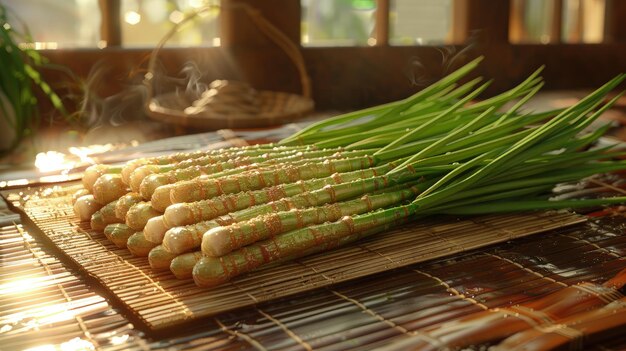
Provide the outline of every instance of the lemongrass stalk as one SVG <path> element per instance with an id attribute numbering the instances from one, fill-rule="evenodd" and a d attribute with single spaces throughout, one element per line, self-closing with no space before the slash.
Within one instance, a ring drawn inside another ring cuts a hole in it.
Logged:
<path id="1" fill-rule="evenodd" d="M 246 221 L 236 223 L 231 225 L 214 228 L 208 231 L 203 235 L 201 248 L 205 255 L 216 257 L 222 256 L 234 250 L 264 239 L 270 238 L 285 232 L 315 224 L 337 221 L 344 216 L 360 214 L 395 205 L 412 198 L 419 193 L 419 187 L 413 186 L 399 191 L 389 192 L 379 195 L 365 195 L 358 199 L 322 206 L 272 213 Z"/>
<path id="2" fill-rule="evenodd" d="M 116 223 L 114 224 L 110 224 L 105 227 L 103 231 L 106 237 L 118 247 L 121 248 L 127 248 L 127 242 L 131 235 L 133 235 L 136 231 L 129 227 L 123 223 Z"/>
<path id="3" fill-rule="evenodd" d="M 193 180 L 176 183 L 170 192 L 170 198 L 173 203 L 198 201 L 225 194 L 258 189 L 279 184 L 292 183 L 301 180 L 328 177 L 337 172 L 341 173 L 373 167 L 375 162 L 369 155 L 345 160 L 328 160 L 321 163 L 310 164 L 293 167 L 287 165 L 283 168 L 274 170 L 256 172 L 252 175 L 233 176 L 216 179 L 197 178 Z"/>
<path id="4" fill-rule="evenodd" d="M 104 205 L 118 199 L 122 196 L 128 193 L 127 186 L 123 182 L 119 174 L 106 174 L 99 177 L 93 186 L 93 195 L 95 200 L 103 205 Z"/>
<path id="5" fill-rule="evenodd" d="M 130 192 L 124 195 L 119 198 L 116 205 L 115 212 L 116 217 L 124 222 L 126 219 L 126 215 L 132 206 L 143 201 L 142 195 L 135 193 Z"/>
<path id="6" fill-rule="evenodd" d="M 178 255 L 170 261 L 170 271 L 179 279 L 187 279 L 192 278 L 192 274 L 194 266 L 198 263 L 203 256 L 200 251 L 192 252 Z"/>
<path id="7" fill-rule="evenodd" d="M 149 202 L 141 202 L 132 206 L 126 214 L 125 223 L 130 227 L 138 231 L 142 231 L 149 219 L 157 216 L 161 214 L 153 208 Z"/>
<path id="8" fill-rule="evenodd" d="M 147 257 L 152 249 L 158 245 L 151 242 L 146 239 L 142 231 L 136 232 L 129 237 L 127 241 L 127 248 L 134 256 L 143 257 Z"/>
<path id="9" fill-rule="evenodd" d="M 71 203 L 72 201 L 72 206 L 74 206 L 79 198 L 86 195 L 91 195 L 91 192 L 88 190 L 83 188 L 78 190 L 74 193 L 72 194 Z"/>
<path id="10" fill-rule="evenodd" d="M 243 173 L 253 170 L 262 169 L 266 170 L 279 168 L 287 163 L 294 166 L 303 165 L 309 162 L 322 162 L 329 159 L 340 159 L 346 157 L 356 157 L 371 154 L 369 150 L 348 151 L 344 152 L 339 149 L 325 149 L 317 152 L 297 153 L 289 156 L 272 158 L 263 156 L 254 158 L 250 157 L 243 159 L 240 158 L 215 164 L 193 166 L 185 168 L 172 170 L 163 174 L 154 174 L 150 175 L 141 182 L 140 188 L 140 192 L 145 199 L 150 199 L 156 189 L 160 186 L 185 180 L 189 180 L 203 175 L 207 175 L 213 178 Z"/>
<path id="11" fill-rule="evenodd" d="M 119 223 L 124 222 L 117 218 L 115 214 L 115 208 L 117 204 L 118 200 L 116 200 L 104 206 L 93 214 L 91 217 L 90 223 L 91 229 L 98 231 L 102 231 L 107 225 L 115 223 Z"/>
<path id="12" fill-rule="evenodd" d="M 330 250 L 335 248 L 344 246 L 372 235 L 384 232 L 398 225 L 405 223 L 407 220 L 398 220 L 398 221 L 380 226 L 354 234 L 342 237 L 338 240 L 334 242 L 326 243 L 322 246 L 313 247 L 292 257 L 286 257 L 275 262 L 280 263 L 286 261 L 318 253 L 325 250 Z M 192 278 L 193 270 L 194 267 L 204 256 L 201 251 L 194 251 L 176 256 L 170 263 L 170 271 L 179 279 L 187 279 Z"/>
<path id="13" fill-rule="evenodd" d="M 338 173 L 328 177 L 303 181 L 290 184 L 283 184 L 258 190 L 223 195 L 210 199 L 193 202 L 172 204 L 165 209 L 164 216 L 165 224 L 171 227 L 192 224 L 201 221 L 210 220 L 218 216 L 248 208 L 257 205 L 297 195 L 302 193 L 319 189 L 327 185 L 339 184 L 361 179 L 366 179 L 381 175 L 394 168 L 396 164 L 392 162 L 381 166 L 345 173 Z"/>
<path id="14" fill-rule="evenodd" d="M 207 156 L 164 166 L 156 165 L 145 165 L 136 169 L 131 173 L 130 180 L 130 186 L 133 191 L 140 192 L 140 185 L 145 178 L 153 174 L 165 174 L 159 177 L 166 180 L 164 183 L 151 185 L 152 188 L 177 181 L 190 179 L 205 174 L 211 174 L 254 164 L 268 164 L 286 162 L 290 162 L 295 160 L 335 158 L 340 158 L 349 156 L 362 156 L 369 153 L 363 150 L 355 151 L 346 151 L 340 148 L 334 148 L 332 149 L 312 150 L 304 152 L 297 150 L 293 150 L 277 153 L 269 153 L 253 156 L 248 156 L 234 157 L 229 154 Z M 152 194 L 152 192 L 146 192 L 148 195 L 142 194 L 147 200 Z"/>
<path id="15" fill-rule="evenodd" d="M 144 234 L 147 240 L 158 244 L 161 243 L 166 232 L 170 227 L 165 224 L 163 214 L 155 217 L 150 218 L 143 229 Z"/>
<path id="16" fill-rule="evenodd" d="M 195 224 L 182 227 L 175 227 L 168 230 L 165 235 L 162 243 L 165 249 L 173 253 L 182 253 L 200 246 L 205 232 L 219 226 L 224 226 L 276 212 L 287 211 L 300 208 L 313 207 L 335 202 L 348 200 L 381 189 L 395 189 L 386 176 L 379 176 L 373 178 L 358 180 L 348 183 L 326 186 L 321 189 L 304 193 L 291 197 L 256 206 L 207 221 L 199 222 Z M 424 185 L 415 185 L 420 189 L 430 185 L 433 181 L 424 181 Z M 407 175 L 407 181 L 418 179 L 418 175 Z"/>
<path id="17" fill-rule="evenodd" d="M 177 153 L 154 157 L 135 159 L 126 163 L 123 167 L 121 171 L 122 178 L 125 184 L 129 184 L 130 178 L 130 174 L 137 168 L 144 165 L 164 165 L 176 163 L 187 160 L 213 155 L 227 154 L 231 157 L 258 155 L 269 152 L 281 152 L 291 150 L 303 150 L 314 149 L 314 147 L 306 146 L 307 147 L 297 146 L 277 146 L 273 144 L 263 144 L 251 146 L 227 149 L 209 150 L 205 150 L 186 153 Z"/>
<path id="18" fill-rule="evenodd" d="M 122 166 L 96 164 L 98 165 L 93 165 L 87 168 L 84 172 L 82 180 L 82 183 L 85 188 L 86 189 L 91 192 L 93 190 L 93 186 L 99 177 L 105 174 L 117 174 L 121 173 Z"/>
<path id="19" fill-rule="evenodd" d="M 207 287 L 219 285 L 239 275 L 287 257 L 296 258 L 313 248 L 324 250 L 334 246 L 333 243 L 350 236 L 410 217 L 415 213 L 416 206 L 408 205 L 351 217 L 347 216 L 338 221 L 304 228 L 281 234 L 269 239 L 239 249 L 221 257 L 203 257 L 196 265 L 193 270 L 193 278 L 197 285 Z"/>
<path id="20" fill-rule="evenodd" d="M 78 198 L 74 204 L 73 208 L 76 215 L 81 221 L 89 221 L 94 213 L 104 206 L 101 203 L 97 202 L 92 194 L 87 194 L 89 195 L 84 195 Z"/>
<path id="21" fill-rule="evenodd" d="M 151 268 L 157 270 L 162 270 L 169 269 L 171 264 L 172 260 L 179 255 L 172 254 L 167 251 L 160 245 L 158 245 L 150 250 L 148 254 L 148 260 Z"/>
<path id="22" fill-rule="evenodd" d="M 170 194 L 171 190 L 175 187 L 177 183 L 167 184 L 159 187 L 155 189 L 150 199 L 150 203 L 151 203 L 154 209 L 162 213 L 171 205 L 174 203 L 171 200 Z M 196 179 L 204 179 L 209 177 L 200 176 Z"/>

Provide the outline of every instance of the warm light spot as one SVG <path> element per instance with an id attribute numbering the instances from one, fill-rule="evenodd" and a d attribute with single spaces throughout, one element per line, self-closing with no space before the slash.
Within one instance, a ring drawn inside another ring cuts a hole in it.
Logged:
<path id="1" fill-rule="evenodd" d="M 216 47 L 221 46 L 221 41 L 219 37 L 215 37 L 217 38 L 213 38 L 212 43 L 212 45 Z"/>
<path id="2" fill-rule="evenodd" d="M 17 46 L 21 49 L 27 49 L 44 50 L 42 49 L 54 50 L 58 48 L 58 43 L 56 42 L 29 42 L 27 43 L 21 43 Z"/>
<path id="3" fill-rule="evenodd" d="M 59 152 L 53 151 L 46 152 L 41 152 L 36 155 L 35 165 L 39 171 L 44 173 L 62 170 L 66 169 L 65 158 L 65 154 Z"/>
<path id="4" fill-rule="evenodd" d="M 20 294 L 34 290 L 42 286 L 41 282 L 38 282 L 38 279 L 32 278 L 26 278 L 22 279 L 17 279 L 0 285 L 0 296 L 12 294 Z"/>
<path id="5" fill-rule="evenodd" d="M 177 24 L 184 20 L 185 16 L 182 12 L 176 10 L 172 12 L 169 17 L 169 20 L 174 23 Z"/>
<path id="6" fill-rule="evenodd" d="M 203 0 L 189 0 L 189 5 L 194 8 L 199 8 L 204 6 L 205 5 L 205 1 Z"/>
<path id="7" fill-rule="evenodd" d="M 375 46 L 377 42 L 377 39 L 375 38 L 368 38 L 367 43 L 370 46 Z"/>
<path id="8" fill-rule="evenodd" d="M 126 22 L 131 25 L 135 25 L 139 23 L 141 20 L 141 15 L 138 13 L 134 11 L 127 11 L 124 16 L 125 22 Z"/>
<path id="9" fill-rule="evenodd" d="M 103 49 L 107 47 L 108 46 L 108 42 L 105 40 L 99 40 L 97 44 L 97 46 L 99 49 Z"/>
<path id="10" fill-rule="evenodd" d="M 56 349 L 54 345 L 46 344 L 47 345 L 42 345 L 27 349 L 23 350 L 26 351 L 55 351 Z"/>
<path id="11" fill-rule="evenodd" d="M 45 176 L 39 178 L 39 181 L 45 183 L 55 183 L 67 181 L 71 179 L 67 174 L 63 174 L 59 175 L 55 175 Z"/>
<path id="12" fill-rule="evenodd" d="M 128 340 L 130 336 L 127 334 L 120 336 L 114 336 L 110 339 L 112 345 L 119 345 L 124 343 Z"/>
<path id="13" fill-rule="evenodd" d="M 27 185 L 29 184 L 29 180 L 27 179 L 18 179 L 16 180 L 7 181 L 6 183 L 6 186 L 10 187 Z"/>
<path id="14" fill-rule="evenodd" d="M 77 337 L 67 342 L 63 343 L 62 342 L 60 349 L 63 351 L 80 351 L 95 350 L 95 346 L 90 342 L 86 340 Z"/>

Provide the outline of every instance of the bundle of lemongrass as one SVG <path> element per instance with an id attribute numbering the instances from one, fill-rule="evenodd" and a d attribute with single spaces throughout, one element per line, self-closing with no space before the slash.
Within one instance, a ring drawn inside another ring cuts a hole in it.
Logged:
<path id="1" fill-rule="evenodd" d="M 626 168 L 626 163 L 610 160 L 619 154 L 607 148 L 594 150 L 587 147 L 604 134 L 608 125 L 585 135 L 584 130 L 616 101 L 617 97 L 605 103 L 605 96 L 626 77 L 621 74 L 570 108 L 540 113 L 524 112 L 521 107 L 541 89 L 542 83 L 538 70 L 515 88 L 477 103 L 472 103 L 489 84 L 476 79 L 461 85 L 457 82 L 479 64 L 479 58 L 407 99 L 335 117 L 310 126 L 275 145 L 265 145 L 137 159 L 122 166 L 95 165 L 87 170 L 83 179 L 85 189 L 76 195 L 75 211 L 82 220 L 90 220 L 93 230 L 102 230 L 111 241 L 138 256 L 147 256 L 154 269 L 170 269 L 179 278 L 193 277 L 198 285 L 212 286 L 271 262 L 286 260 L 344 245 L 412 218 L 434 214 L 472 214 L 583 206 L 621 202 L 624 198 L 572 201 L 548 201 L 550 191 L 556 183 L 574 181 L 587 176 Z"/>

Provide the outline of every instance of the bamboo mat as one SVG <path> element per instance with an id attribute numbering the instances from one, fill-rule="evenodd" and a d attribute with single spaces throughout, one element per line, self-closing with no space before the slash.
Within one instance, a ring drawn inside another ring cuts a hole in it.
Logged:
<path id="1" fill-rule="evenodd" d="M 225 285 L 210 290 L 196 287 L 191 280 L 178 280 L 168 271 L 156 272 L 149 268 L 146 258 L 133 257 L 126 249 L 118 249 L 101 234 L 90 230 L 88 223 L 79 223 L 73 214 L 69 196 L 77 189 L 77 185 L 36 188 L 31 191 L 9 196 L 9 200 L 19 203 L 25 212 L 52 242 L 89 275 L 94 277 L 121 303 L 129 308 L 137 319 L 153 331 L 187 323 L 197 319 L 303 292 L 417 263 L 578 223 L 585 221 L 584 217 L 564 212 L 489 216 L 460 220 L 448 218 L 415 223 L 347 247 L 262 270 L 238 278 Z"/>
<path id="2" fill-rule="evenodd" d="M 46 349 L 145 350 L 315 350 L 367 350 L 395 343 L 437 322 L 453 320 L 486 307 L 503 307 L 537 298 L 581 281 L 602 282 L 626 266 L 626 219 L 618 217 L 600 219 L 537 236 L 527 237 L 490 248 L 456 255 L 424 264 L 417 264 L 327 287 L 201 320 L 183 331 L 151 339 L 139 332 L 105 300 L 103 292 L 98 293 L 84 281 L 84 277 L 61 263 L 39 233 L 19 224 L 0 227 L 0 350 Z M 625 350 L 626 335 L 595 345 L 584 345 L 587 350 Z"/>

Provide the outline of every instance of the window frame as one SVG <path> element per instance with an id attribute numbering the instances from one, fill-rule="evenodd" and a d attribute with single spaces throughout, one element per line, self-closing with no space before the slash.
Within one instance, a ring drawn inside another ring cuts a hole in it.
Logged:
<path id="1" fill-rule="evenodd" d="M 626 26 L 620 25 L 620 18 L 626 15 L 626 1 L 606 0 L 605 43 L 595 44 L 510 44 L 509 39 L 509 24 L 510 2 L 487 0 L 454 0 L 453 42 L 472 43 L 472 50 L 467 50 L 468 44 L 446 45 L 452 51 L 467 53 L 460 61 L 480 55 L 485 56 L 485 61 L 475 73 L 488 78 L 497 78 L 486 93 L 490 94 L 509 88 L 543 64 L 547 89 L 584 89 L 598 86 L 620 72 L 626 72 Z M 376 45 L 363 47 L 299 47 L 303 56 L 311 79 L 316 107 L 321 110 L 358 108 L 405 97 L 419 89 L 409 76 L 412 60 L 419 59 L 424 67 L 433 68 L 433 76 L 421 81 L 426 84 L 442 74 L 442 46 L 389 46 L 389 0 L 378 0 L 379 10 L 375 17 L 380 20 L 375 29 Z M 300 44 L 300 0 L 221 0 L 222 8 L 220 16 L 221 47 L 165 48 L 158 54 L 168 72 L 177 72 L 189 58 L 211 55 L 223 66 L 236 67 L 228 70 L 231 75 L 235 69 L 240 77 L 259 89 L 300 92 L 301 87 L 296 70 L 283 52 L 260 33 L 245 15 L 228 9 L 229 4 L 242 2 L 254 7 L 291 39 Z M 137 66 L 151 54 L 151 49 L 122 48 L 119 20 L 120 0 L 99 0 L 103 15 L 102 39 L 108 41 L 104 49 L 71 49 L 43 50 L 43 54 L 53 62 L 66 65 L 82 77 L 87 77 L 95 63 L 102 60 L 111 63 L 112 77 L 102 89 L 107 95 L 121 91 L 126 86 L 122 78 L 127 76 L 130 66 Z M 480 38 L 476 41 L 472 36 L 478 29 Z M 282 11 L 275 11 L 277 5 Z"/>

